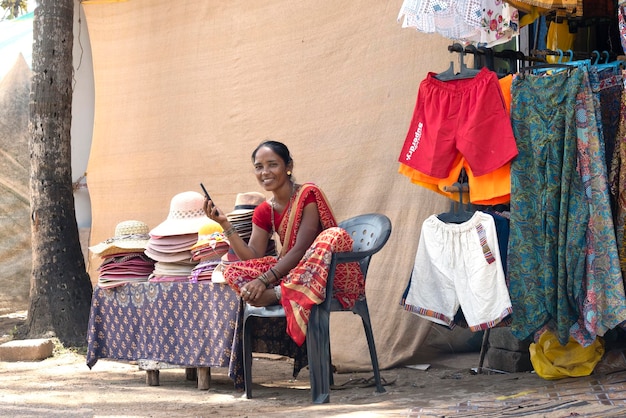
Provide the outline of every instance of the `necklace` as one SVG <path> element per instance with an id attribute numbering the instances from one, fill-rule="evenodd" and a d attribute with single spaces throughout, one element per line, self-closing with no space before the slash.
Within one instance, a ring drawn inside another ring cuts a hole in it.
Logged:
<path id="1" fill-rule="evenodd" d="M 271 219 L 272 230 L 271 235 L 273 235 L 277 230 L 275 223 L 275 198 L 274 195 L 270 201 Z M 284 211 L 283 211 L 288 217 L 291 209 L 291 204 L 294 196 L 295 196 L 296 187 L 295 183 L 292 183 L 292 186 L 289 200 L 286 207 Z"/>

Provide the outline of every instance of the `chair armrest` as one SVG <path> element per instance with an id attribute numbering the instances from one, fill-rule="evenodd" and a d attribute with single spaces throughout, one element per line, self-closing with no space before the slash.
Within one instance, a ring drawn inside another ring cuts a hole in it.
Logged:
<path id="1" fill-rule="evenodd" d="M 342 252 L 334 253 L 333 256 L 335 259 L 337 264 L 341 263 L 354 262 L 358 262 L 374 254 L 377 251 L 371 250 L 366 251 L 350 252 Z"/>
<path id="2" fill-rule="evenodd" d="M 245 303 L 244 313 L 244 317 L 252 316 L 269 317 L 284 317 L 285 313 L 283 307 L 280 305 L 272 305 L 264 307 L 256 307 L 249 304 Z"/>

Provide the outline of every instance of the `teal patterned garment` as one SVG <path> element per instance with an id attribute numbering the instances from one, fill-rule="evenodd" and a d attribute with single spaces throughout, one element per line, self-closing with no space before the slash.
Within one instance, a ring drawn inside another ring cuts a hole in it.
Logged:
<path id="1" fill-rule="evenodd" d="M 575 68 L 550 75 L 527 75 L 514 77 L 511 89 L 512 98 L 511 119 L 519 153 L 511 167 L 511 211 L 508 260 L 509 287 L 513 309 L 511 329 L 516 338 L 526 339 L 545 326 L 549 326 L 564 345 L 568 342 L 571 328 L 579 318 L 579 307 L 584 296 L 583 279 L 585 274 L 586 232 L 589 216 L 589 210 L 581 177 L 577 172 L 577 131 L 575 110 L 577 93 L 583 81 L 583 72 Z"/>
<path id="2" fill-rule="evenodd" d="M 576 120 L 578 135 L 578 169 L 582 178 L 590 213 L 587 234 L 587 253 L 586 274 L 584 280 L 585 295 L 580 301 L 579 308 L 581 315 L 570 331 L 571 336 L 583 346 L 591 345 L 598 335 L 603 336 L 608 330 L 617 326 L 626 319 L 626 301 L 613 220 L 608 183 L 604 138 L 601 122 L 601 103 L 599 94 L 592 91 L 588 69 L 582 66 L 583 82 L 576 99 Z"/>

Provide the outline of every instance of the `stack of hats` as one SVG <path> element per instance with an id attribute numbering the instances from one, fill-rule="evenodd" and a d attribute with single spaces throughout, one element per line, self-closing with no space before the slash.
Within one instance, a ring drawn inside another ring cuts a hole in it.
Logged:
<path id="1" fill-rule="evenodd" d="M 233 211 L 226 214 L 227 218 L 244 242 L 248 243 L 252 229 L 252 217 L 255 208 L 266 200 L 263 194 L 256 192 L 247 192 L 245 193 L 240 193 L 236 196 L 235 205 Z M 222 273 L 225 266 L 233 262 L 240 260 L 231 248 L 227 253 L 222 256 L 221 261 L 214 269 L 212 277 L 212 281 L 217 283 L 224 282 Z M 270 239 L 265 255 L 276 255 L 276 248 L 274 240 Z"/>
<path id="2" fill-rule="evenodd" d="M 192 269 L 190 281 L 195 282 L 207 280 L 211 280 L 214 269 L 220 262 L 222 256 L 228 252 L 229 248 L 229 243 L 223 233 L 223 228 L 215 221 L 210 220 L 201 227 L 198 233 L 198 240 L 191 250 L 192 254 L 192 259 L 198 261 L 198 264 Z"/>
<path id="3" fill-rule="evenodd" d="M 226 216 L 241 238 L 247 243 L 250 237 L 252 230 L 252 216 L 255 208 L 266 200 L 265 196 L 263 194 L 256 192 L 247 192 L 245 193 L 240 193 L 236 196 L 235 205 L 233 211 L 226 214 Z"/>
<path id="4" fill-rule="evenodd" d="M 203 209 L 204 197 L 200 193 L 193 191 L 176 194 L 171 200 L 169 213 L 167 219 L 149 232 L 149 239 L 144 253 L 156 261 L 154 269 L 149 280 L 153 282 L 174 281 L 188 281 L 192 270 L 199 262 L 192 259 L 191 249 L 196 244 L 199 230 L 208 220 Z"/>
<path id="5" fill-rule="evenodd" d="M 147 281 L 154 270 L 155 262 L 144 253 L 149 239 L 149 226 L 143 222 L 134 220 L 127 220 L 117 224 L 113 237 L 88 248 L 93 253 L 100 256 L 103 260 L 99 268 L 98 286 L 102 288 L 113 288 L 127 283 Z"/>

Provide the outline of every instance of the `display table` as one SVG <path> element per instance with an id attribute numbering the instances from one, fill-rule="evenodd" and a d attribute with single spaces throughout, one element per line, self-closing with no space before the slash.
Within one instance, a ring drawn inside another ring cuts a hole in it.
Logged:
<path id="1" fill-rule="evenodd" d="M 173 365 L 196 370 L 200 389 L 207 389 L 210 382 L 210 367 L 228 367 L 228 376 L 233 380 L 236 389 L 244 389 L 242 346 L 240 329 L 243 313 L 241 300 L 229 286 L 208 281 L 196 283 L 179 282 L 157 283 L 134 283 L 110 289 L 94 288 L 88 328 L 88 348 L 86 360 L 88 367 L 92 368 L 100 358 L 134 361 L 155 365 L 147 369 L 147 383 L 158 384 L 158 369 Z"/>

